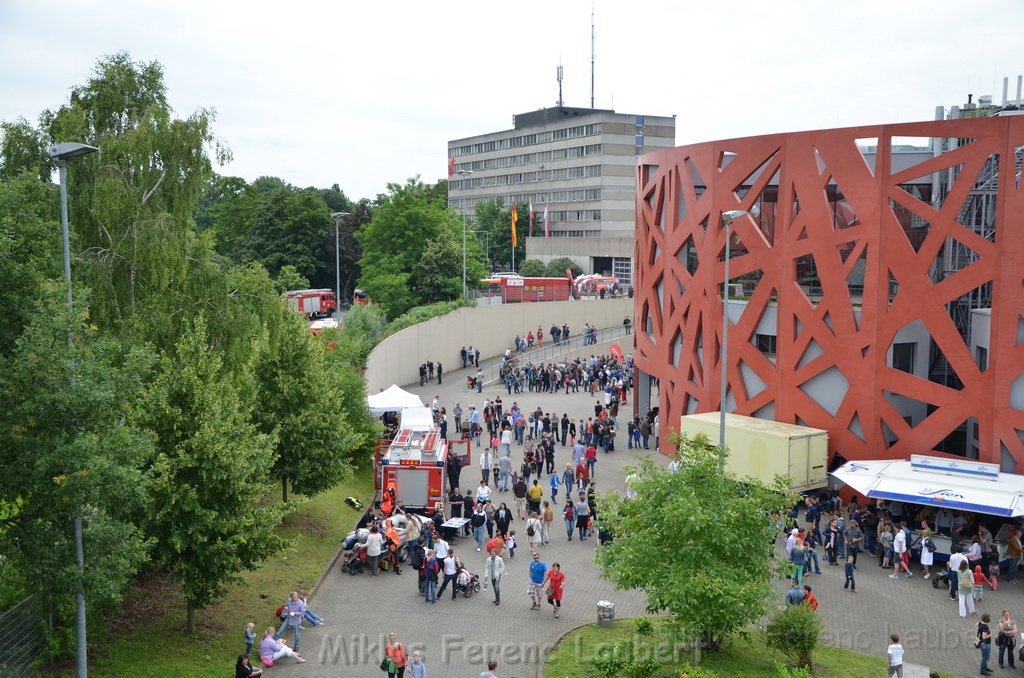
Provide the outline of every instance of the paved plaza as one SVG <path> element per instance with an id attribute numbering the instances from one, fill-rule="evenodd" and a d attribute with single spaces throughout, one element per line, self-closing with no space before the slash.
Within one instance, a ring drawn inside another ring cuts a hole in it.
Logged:
<path id="1" fill-rule="evenodd" d="M 452 601 L 448 591 L 431 606 L 417 593 L 416 572 L 407 566 L 401 576 L 388 572 L 350 576 L 333 567 L 311 601 L 312 608 L 329 622 L 324 626 L 305 630 L 301 649 L 309 662 L 299 666 L 286 659 L 272 669 L 275 676 L 306 676 L 381 677 L 378 666 L 383 643 L 389 632 L 395 632 L 410 652 L 418 648 L 425 654 L 431 678 L 475 678 L 486 666 L 487 656 L 499 659 L 499 678 L 540 678 L 542 656 L 566 631 L 596 621 L 598 600 L 612 600 L 619 618 L 644 614 L 645 595 L 639 591 L 619 592 L 599 576 L 594 560 L 595 540 L 569 542 L 557 510 L 550 543 L 541 549 L 545 563 L 560 562 L 567 576 L 561 619 L 554 619 L 550 607 L 531 612 L 527 592 L 529 554 L 523 520 L 513 522 L 520 546 L 514 559 L 507 559 L 500 607 L 495 607 L 491 590 Z M 822 574 L 806 577 L 821 603 L 819 613 L 826 619 L 826 643 L 884 657 L 890 632 L 900 633 L 908 662 L 962 675 L 978 675 L 978 652 L 970 643 L 977 618 L 959 619 L 955 603 L 918 573 L 911 579 L 890 580 L 867 553 L 859 560 L 856 594 L 843 592 L 843 568 L 824 566 Z M 481 394 L 466 389 L 464 369 L 444 374 L 444 385 L 404 386 L 428 403 L 437 395 L 449 413 L 457 400 L 465 407 L 501 393 L 506 409 L 514 400 L 529 411 L 537 407 L 584 420 L 593 414 L 594 398 L 584 394 L 539 394 L 530 391 L 513 397 L 493 382 Z M 614 452 L 599 455 L 595 477 L 599 491 L 622 490 L 625 467 L 635 460 L 635 450 L 626 450 L 625 425 L 621 425 Z M 1005 606 L 1024 618 L 1024 584 L 1001 586 L 997 593 L 986 592 L 977 609 L 997 619 Z M 452 546 L 471 571 L 482 575 L 485 553 L 477 553 L 472 538 L 458 538 Z M 462 485 L 473 488 L 480 481 L 475 448 L 472 466 L 462 470 Z M 556 446 L 556 468 L 563 468 L 570 456 L 569 447 Z M 493 501 L 513 503 L 511 492 L 493 493 Z M 587 348 L 587 354 L 607 352 L 608 343 Z M 449 356 L 425 352 L 422 359 L 451 360 Z M 626 353 L 630 352 L 628 339 L 617 341 Z M 587 676 L 586 665 L 581 663 L 577 676 Z M 513 458 L 521 459 L 521 448 L 514 445 Z M 779 583 L 779 602 L 787 585 Z M 993 646 L 992 665 L 996 666 L 996 650 Z"/>

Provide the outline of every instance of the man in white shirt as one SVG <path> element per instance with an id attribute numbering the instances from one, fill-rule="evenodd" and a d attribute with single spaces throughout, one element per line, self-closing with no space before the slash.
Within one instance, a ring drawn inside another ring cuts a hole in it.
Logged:
<path id="1" fill-rule="evenodd" d="M 437 594 L 439 598 L 450 582 L 452 585 L 452 600 L 456 600 L 456 590 L 455 581 L 458 571 L 458 563 L 453 551 L 449 551 L 448 556 L 444 559 L 443 564 L 444 580 Z"/>
<path id="2" fill-rule="evenodd" d="M 958 587 L 959 569 L 962 562 L 967 562 L 967 556 L 958 550 L 950 555 L 948 565 L 949 595 L 952 600 L 956 600 L 958 595 Z"/>
<path id="3" fill-rule="evenodd" d="M 936 514 L 935 521 L 937 531 L 942 534 L 949 536 L 953 522 L 953 516 L 951 511 L 945 508 L 941 508 Z"/>
<path id="4" fill-rule="evenodd" d="M 439 560 L 442 560 L 448 556 L 449 552 L 449 545 L 445 540 L 439 537 L 434 542 L 435 557 Z"/>
<path id="5" fill-rule="evenodd" d="M 379 560 L 383 550 L 383 537 L 376 526 L 373 526 L 370 531 L 366 539 L 367 560 L 370 562 L 372 575 L 377 576 L 379 569 Z"/>
<path id="6" fill-rule="evenodd" d="M 477 489 L 476 496 L 477 503 L 483 505 L 490 499 L 491 490 L 485 481 L 481 481 L 480 485 Z"/>
<path id="7" fill-rule="evenodd" d="M 481 472 L 482 482 L 487 482 L 491 474 L 491 467 L 492 457 L 490 452 L 486 448 L 480 453 L 479 464 Z"/>
<path id="8" fill-rule="evenodd" d="M 787 559 L 791 554 L 793 549 L 799 533 L 798 529 L 793 528 L 790 533 L 786 541 L 786 547 Z"/>

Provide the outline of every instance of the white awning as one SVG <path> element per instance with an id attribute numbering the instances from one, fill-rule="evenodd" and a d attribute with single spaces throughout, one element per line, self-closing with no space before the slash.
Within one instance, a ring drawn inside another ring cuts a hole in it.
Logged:
<path id="1" fill-rule="evenodd" d="M 382 414 L 386 412 L 397 412 L 409 407 L 424 407 L 423 403 L 419 396 L 406 391 L 395 384 L 384 391 L 367 397 L 368 406 L 373 414 Z"/>
<path id="2" fill-rule="evenodd" d="M 868 498 L 898 501 L 1007 517 L 1024 516 L 1024 475 L 1002 473 L 993 465 L 967 461 L 914 455 L 911 460 L 849 461 L 830 474 Z"/>
<path id="3" fill-rule="evenodd" d="M 401 413 L 399 429 L 405 429 L 425 430 L 432 428 L 434 424 L 433 412 L 429 407 L 419 407 L 404 408 Z"/>

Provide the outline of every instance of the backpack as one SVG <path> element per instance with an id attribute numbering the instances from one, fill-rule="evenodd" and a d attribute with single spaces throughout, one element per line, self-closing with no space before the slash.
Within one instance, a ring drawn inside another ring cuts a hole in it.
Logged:
<path id="1" fill-rule="evenodd" d="M 533 525 L 533 518 L 527 524 L 527 535 L 533 537 L 536 533 L 535 529 Z"/>
<path id="2" fill-rule="evenodd" d="M 286 619 L 285 605 L 282 604 L 276 611 L 275 614 L 282 622 Z"/>
<path id="3" fill-rule="evenodd" d="M 567 505 L 564 511 L 564 515 L 565 519 L 572 520 L 574 519 L 574 512 L 571 504 Z"/>

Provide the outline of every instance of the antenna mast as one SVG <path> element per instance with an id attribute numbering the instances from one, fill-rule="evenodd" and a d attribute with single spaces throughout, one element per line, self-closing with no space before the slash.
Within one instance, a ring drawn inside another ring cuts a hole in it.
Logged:
<path id="1" fill-rule="evenodd" d="M 558 107 L 562 109 L 563 103 L 562 91 L 563 71 L 563 66 L 559 65 L 556 70 L 559 92 L 558 103 Z"/>
<path id="2" fill-rule="evenodd" d="M 594 107 L 594 91 L 595 87 L 594 84 L 595 62 L 595 34 L 594 13 L 594 9 L 592 4 L 592 24 L 591 45 L 592 49 L 591 54 L 591 99 L 590 101 L 592 110 Z"/>

